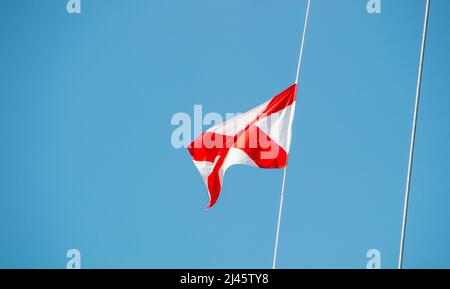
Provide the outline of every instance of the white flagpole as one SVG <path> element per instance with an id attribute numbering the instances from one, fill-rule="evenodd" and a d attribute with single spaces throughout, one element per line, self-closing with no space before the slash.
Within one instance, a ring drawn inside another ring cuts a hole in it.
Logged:
<path id="1" fill-rule="evenodd" d="M 404 202 L 403 219 L 401 237 L 400 246 L 400 250 L 398 262 L 398 269 L 402 269 L 403 262 L 404 248 L 407 219 L 409 198 L 411 181 L 413 161 L 415 142 L 416 128 L 419 108 L 420 94 L 421 88 L 423 67 L 427 33 L 428 25 L 429 14 L 430 4 L 430 0 L 426 0 L 426 7 L 422 38 L 421 50 L 417 83 L 415 100 L 415 104 L 413 118 L 413 123 L 412 127 L 410 147 L 407 177 Z"/>
<path id="2" fill-rule="evenodd" d="M 274 269 L 276 268 L 276 264 L 278 248 L 280 228 L 281 223 L 283 206 L 284 194 L 285 184 L 287 169 L 287 163 L 284 171 L 282 185 L 280 201 L 276 234 L 274 253 L 273 260 L 273 264 L 272 268 Z M 306 13 L 303 32 L 300 47 L 300 49 L 296 75 L 295 84 L 298 84 L 302 59 L 304 44 L 307 27 L 308 23 L 311 0 L 308 0 L 307 8 Z M 291 116 L 290 121 L 290 127 L 292 127 L 293 117 L 294 117 L 295 109 Z"/>

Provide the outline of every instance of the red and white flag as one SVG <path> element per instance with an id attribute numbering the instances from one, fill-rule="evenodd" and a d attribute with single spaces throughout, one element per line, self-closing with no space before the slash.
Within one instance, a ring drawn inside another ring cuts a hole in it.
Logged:
<path id="1" fill-rule="evenodd" d="M 239 164 L 268 169 L 286 168 L 291 137 L 291 129 L 294 112 L 297 89 L 298 85 L 294 84 L 273 98 L 247 112 L 215 126 L 204 132 L 188 146 L 188 150 L 208 189 L 210 199 L 208 209 L 216 203 L 220 193 L 225 172 L 230 166 Z"/>

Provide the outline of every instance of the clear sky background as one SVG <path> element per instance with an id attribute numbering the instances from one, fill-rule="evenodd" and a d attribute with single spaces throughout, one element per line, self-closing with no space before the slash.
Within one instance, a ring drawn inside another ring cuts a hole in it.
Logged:
<path id="1" fill-rule="evenodd" d="M 221 197 L 216 205 L 206 215 L 207 191 L 186 150 L 176 150 L 171 145 L 171 116 L 178 111 L 193 114 L 194 104 L 202 104 L 205 112 L 243 112 L 263 102 L 293 83 L 307 0 L 189 0 L 82 0 L 82 15 L 68 15 L 65 8 L 66 1 L 9 1 L 2 3 L 0 22 L 0 267 L 65 267 L 67 250 L 74 248 L 81 250 L 81 260 L 83 268 L 271 268 L 282 177 L 282 170 L 264 170 L 240 166 L 228 169 Z M 287 181 L 278 260 L 280 268 L 366 268 L 368 249 L 380 249 L 383 269 L 396 267 L 399 246 L 411 124 L 425 0 L 382 0 L 382 14 L 372 15 L 366 12 L 366 0 L 314 0 L 311 8 L 310 25 L 306 40 Z M 429 29 L 405 253 L 405 268 L 450 268 L 450 36 L 450 0 L 432 0 Z"/>

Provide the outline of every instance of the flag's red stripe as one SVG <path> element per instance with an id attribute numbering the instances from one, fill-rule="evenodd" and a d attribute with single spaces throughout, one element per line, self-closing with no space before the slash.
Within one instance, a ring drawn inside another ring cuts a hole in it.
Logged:
<path id="1" fill-rule="evenodd" d="M 255 162 L 258 167 L 263 168 L 284 168 L 286 164 L 287 154 L 285 150 L 274 141 L 265 133 L 257 126 L 252 126 L 248 129 L 248 133 L 246 133 L 241 137 L 245 138 L 245 141 L 238 141 L 237 147 L 243 151 Z M 254 135 L 258 135 L 258 140 L 256 146 L 251 144 L 251 140 L 249 138 Z M 245 143 L 245 145 L 241 144 Z"/>
<path id="2" fill-rule="evenodd" d="M 205 132 L 187 147 L 194 161 L 203 161 L 214 162 L 217 156 L 225 153 L 226 149 L 230 147 L 229 143 L 233 141 L 233 137 L 228 136 L 211 132 Z"/>
<path id="3" fill-rule="evenodd" d="M 284 109 L 290 105 L 292 105 L 296 99 L 296 96 L 297 84 L 294 84 L 273 98 L 271 100 L 264 111 L 259 118 L 266 117 L 264 116 L 269 116 L 270 114 L 275 113 Z"/>
<path id="4" fill-rule="evenodd" d="M 246 132 L 240 135 L 240 139 L 235 142 L 233 148 L 241 149 L 243 151 L 252 159 L 259 168 L 273 169 L 274 168 L 283 168 L 286 166 L 287 158 L 287 152 L 281 147 L 259 128 L 253 125 L 247 128 Z M 221 152 L 220 157 L 217 162 L 208 178 L 207 184 L 210 197 L 210 202 L 207 207 L 212 207 L 216 202 L 219 196 L 221 189 L 220 171 L 229 151 L 229 147 Z M 250 138 L 256 136 L 257 134 L 257 142 L 252 144 Z"/>

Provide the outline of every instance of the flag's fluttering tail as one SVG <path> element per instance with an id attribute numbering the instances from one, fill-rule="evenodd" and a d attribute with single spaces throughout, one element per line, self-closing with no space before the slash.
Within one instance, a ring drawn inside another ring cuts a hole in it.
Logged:
<path id="1" fill-rule="evenodd" d="M 239 164 L 268 169 L 286 168 L 291 137 L 291 128 L 298 85 L 294 84 L 270 100 L 258 106 L 247 112 L 211 128 L 200 135 L 188 146 L 188 150 L 208 189 L 210 199 L 208 209 L 216 203 L 220 193 L 225 172 L 230 166 Z"/>

